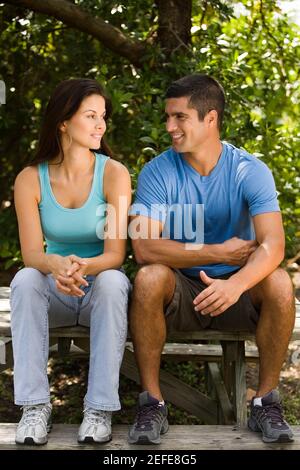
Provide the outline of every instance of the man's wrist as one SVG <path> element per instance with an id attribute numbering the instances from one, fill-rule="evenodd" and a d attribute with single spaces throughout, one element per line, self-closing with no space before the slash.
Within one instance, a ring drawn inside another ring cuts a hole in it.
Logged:
<path id="1" fill-rule="evenodd" d="M 234 274 L 227 280 L 233 283 L 239 291 L 241 296 L 245 291 L 246 291 L 249 289 L 248 282 L 247 283 L 243 275 L 239 272 L 238 272 Z"/>
<path id="2" fill-rule="evenodd" d="M 226 253 L 225 253 L 226 251 L 223 244 L 215 244 L 210 246 L 212 246 L 212 251 L 213 257 L 212 261 L 215 263 L 225 263 L 227 262 Z"/>

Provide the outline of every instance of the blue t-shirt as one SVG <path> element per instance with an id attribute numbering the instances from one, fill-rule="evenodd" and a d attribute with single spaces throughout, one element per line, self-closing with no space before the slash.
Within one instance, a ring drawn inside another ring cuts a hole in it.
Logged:
<path id="1" fill-rule="evenodd" d="M 280 211 L 273 177 L 271 171 L 263 162 L 252 155 L 223 141 L 223 147 L 222 152 L 217 164 L 208 176 L 202 176 L 187 162 L 182 154 L 178 153 L 171 148 L 161 154 L 145 165 L 139 176 L 136 197 L 130 211 L 130 215 L 143 215 L 163 222 L 164 226 L 163 237 L 185 243 L 219 244 L 235 236 L 245 240 L 256 239 L 251 218 L 259 214 Z M 238 270 L 238 266 L 219 264 L 211 264 L 204 266 L 196 266 L 180 270 L 185 274 L 190 276 L 199 277 L 199 271 L 203 269 L 210 276 L 215 277 Z"/>

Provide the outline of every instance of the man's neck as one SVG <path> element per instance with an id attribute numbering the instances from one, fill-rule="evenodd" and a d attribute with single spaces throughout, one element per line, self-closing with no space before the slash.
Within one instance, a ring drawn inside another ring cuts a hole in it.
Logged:
<path id="1" fill-rule="evenodd" d="M 211 142 L 207 145 L 203 145 L 200 149 L 194 152 L 188 153 L 184 153 L 184 157 L 187 162 L 202 176 L 208 176 L 217 164 L 221 155 L 223 147 L 221 141 L 219 140 L 212 144 Z"/>

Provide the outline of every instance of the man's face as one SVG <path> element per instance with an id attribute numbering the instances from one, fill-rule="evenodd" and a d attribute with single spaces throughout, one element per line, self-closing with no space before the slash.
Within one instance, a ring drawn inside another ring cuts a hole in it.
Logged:
<path id="1" fill-rule="evenodd" d="M 209 121 L 206 115 L 203 121 L 199 121 L 198 113 L 196 109 L 188 107 L 189 99 L 188 97 L 181 97 L 179 98 L 170 98 L 166 100 L 166 105 L 165 109 L 166 115 L 166 128 L 171 137 L 174 150 L 181 153 L 195 153 L 199 151 L 199 147 L 201 147 L 208 137 L 209 131 Z"/>

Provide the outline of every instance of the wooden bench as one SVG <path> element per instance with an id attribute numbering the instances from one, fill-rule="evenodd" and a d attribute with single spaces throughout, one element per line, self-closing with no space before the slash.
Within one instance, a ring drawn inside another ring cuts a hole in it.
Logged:
<path id="1" fill-rule="evenodd" d="M 161 370 L 161 388 L 166 400 L 198 417 L 207 424 L 236 424 L 240 426 L 245 426 L 247 417 L 246 384 L 246 360 L 258 361 L 258 352 L 255 346 L 248 347 L 248 341 L 254 342 L 254 335 L 244 332 L 225 332 L 214 330 L 205 330 L 194 332 L 174 332 L 168 336 L 168 341 L 163 352 L 163 357 L 178 361 L 204 361 L 205 365 L 208 396 L 202 393 L 166 371 Z M 56 328 L 50 330 L 50 353 L 60 355 L 89 353 L 89 329 L 81 326 Z M 12 367 L 13 363 L 10 321 L 9 288 L 3 286 L 0 290 L 0 372 Z M 139 377 L 134 358 L 132 345 L 129 341 L 126 346 L 121 372 L 127 377 L 139 383 Z M 296 301 L 297 311 L 297 317 L 292 340 L 300 340 L 300 304 Z M 207 344 L 197 344 L 202 340 Z"/>
<path id="2" fill-rule="evenodd" d="M 146 457 L 158 452 L 162 453 L 166 456 L 169 452 L 175 455 L 177 450 L 182 451 L 181 455 L 187 455 L 183 461 L 186 465 L 190 451 L 200 451 L 198 462 L 212 465 L 212 458 L 217 457 L 216 465 L 220 463 L 219 459 L 222 458 L 222 463 L 228 456 L 228 464 L 232 464 L 235 455 L 222 453 L 221 456 L 210 452 L 206 454 L 201 451 L 234 450 L 244 451 L 263 450 L 271 451 L 278 450 L 283 451 L 300 450 L 300 426 L 292 426 L 294 437 L 294 442 L 288 443 L 267 444 L 262 442 L 260 433 L 255 433 L 245 428 L 237 428 L 231 425 L 171 425 L 168 433 L 163 436 L 161 444 L 144 446 L 128 444 L 128 425 L 113 425 L 113 440 L 98 447 L 91 443 L 77 444 L 78 425 L 72 424 L 60 424 L 54 423 L 47 445 L 41 446 L 15 445 L 15 436 L 17 424 L 3 422 L 0 426 L 0 450 L 3 469 L 6 463 L 12 465 L 15 456 L 20 456 L 17 452 L 5 454 L 1 451 L 7 450 L 14 451 L 21 450 L 21 457 L 30 462 L 37 461 L 49 463 L 54 458 L 57 467 L 66 461 L 67 465 L 73 462 L 73 458 L 91 468 L 91 451 L 95 459 L 95 469 L 104 462 L 104 456 L 129 456 L 128 451 L 138 451 L 146 463 Z M 137 466 L 131 465 L 127 462 L 126 468 L 142 468 L 137 463 Z M 74 456 L 73 452 L 85 450 L 84 454 Z M 267 458 L 271 461 L 271 456 L 259 455 L 259 460 Z M 63 455 L 60 451 L 72 451 L 72 455 Z M 49 453 L 44 455 L 45 451 L 57 451 L 56 456 Z M 32 451 L 44 452 L 40 458 L 38 453 L 32 454 Z M 291 454 L 285 456 L 290 462 Z M 247 458 L 247 455 L 238 455 L 238 457 Z M 22 455 L 23 450 L 31 452 Z M 298 458 L 298 454 L 292 457 Z M 257 459 L 258 455 L 252 456 Z"/>

